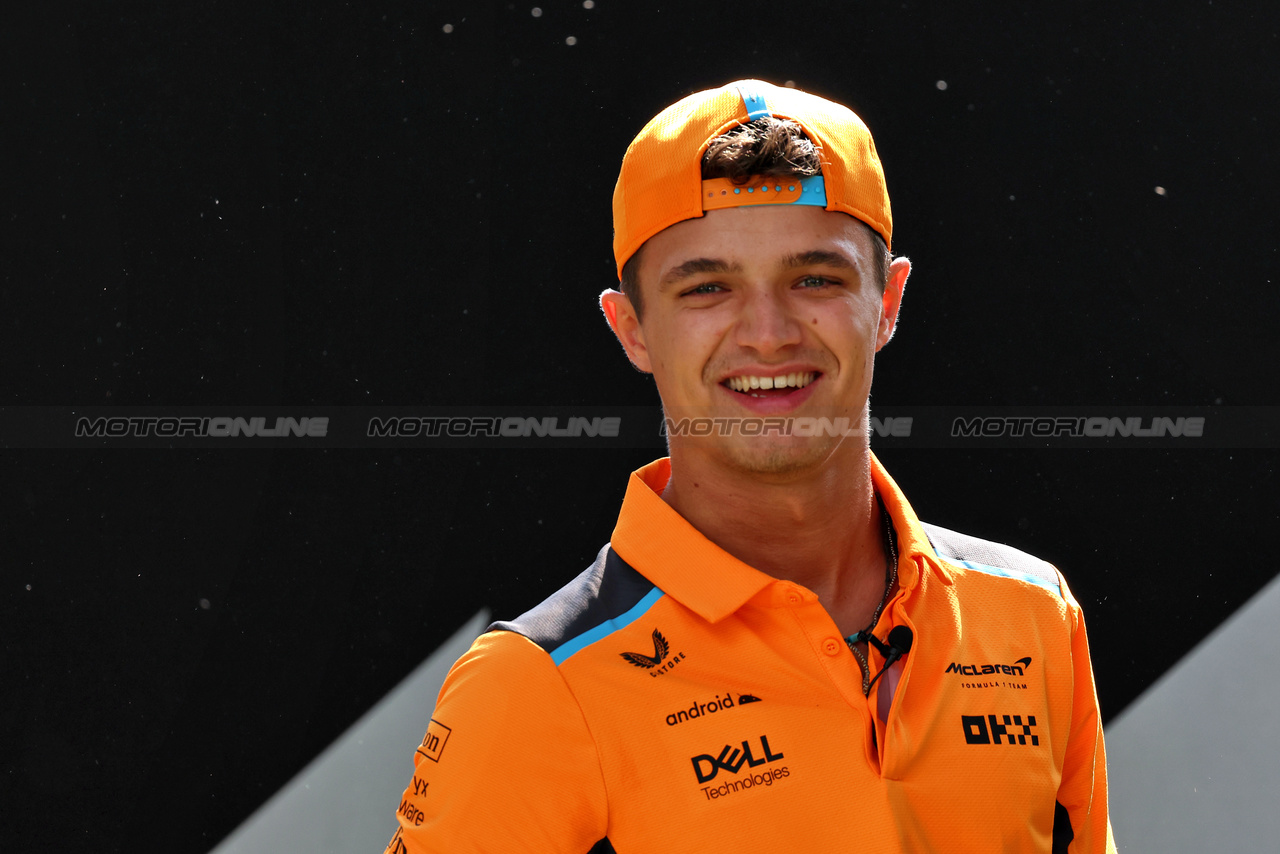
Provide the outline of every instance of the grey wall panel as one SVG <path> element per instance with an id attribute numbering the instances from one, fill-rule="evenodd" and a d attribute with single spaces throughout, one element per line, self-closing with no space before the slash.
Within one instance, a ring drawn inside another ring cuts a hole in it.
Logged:
<path id="1" fill-rule="evenodd" d="M 1121 851 L 1190 852 L 1194 851 L 1255 852 L 1280 850 L 1280 678 L 1280 582 L 1277 578 L 1266 587 L 1139 698 L 1107 730 L 1113 825 Z"/>
<path id="2" fill-rule="evenodd" d="M 453 662 L 462 655 L 490 621 L 488 611 L 480 611 L 463 626 L 449 640 L 213 850 L 213 854 L 280 854 L 285 851 L 312 854 L 346 854 L 382 851 L 396 828 L 395 814 L 400 797 L 411 776 L 414 749 L 421 741 L 441 686 Z"/>

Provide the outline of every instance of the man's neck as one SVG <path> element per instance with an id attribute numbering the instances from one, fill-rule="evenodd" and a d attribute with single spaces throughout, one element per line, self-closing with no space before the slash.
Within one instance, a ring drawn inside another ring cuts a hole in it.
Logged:
<path id="1" fill-rule="evenodd" d="M 885 593 L 886 562 L 881 520 L 870 475 L 870 451 L 864 446 L 840 451 L 836 458 L 816 471 L 792 478 L 768 480 L 753 474 L 715 465 L 699 454 L 672 456 L 672 473 L 662 498 L 707 538 L 738 559 L 770 575 L 800 584 L 816 593 L 845 636 L 865 627 Z"/>

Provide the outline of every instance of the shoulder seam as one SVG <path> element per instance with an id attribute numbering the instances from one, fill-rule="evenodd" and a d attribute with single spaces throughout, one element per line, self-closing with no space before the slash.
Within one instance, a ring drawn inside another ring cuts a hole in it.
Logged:
<path id="1" fill-rule="evenodd" d="M 486 630 L 510 632 L 524 636 L 547 653 L 557 667 L 577 652 L 629 625 L 651 609 L 665 594 L 648 579 L 620 558 L 607 544 L 600 551 L 595 561 L 579 575 L 538 605 L 514 620 L 494 622 Z"/>
<path id="2" fill-rule="evenodd" d="M 618 617 L 610 618 L 583 632 L 563 642 L 549 653 L 557 666 L 582 649 L 593 644 L 626 627 L 637 620 L 651 609 L 664 594 L 660 589 L 654 586 L 640 601 Z"/>
<path id="3" fill-rule="evenodd" d="M 949 564 L 993 576 L 1010 578 L 1044 588 L 1065 599 L 1060 575 L 1056 567 L 1046 561 L 1010 546 L 974 537 L 922 522 L 935 557 Z"/>

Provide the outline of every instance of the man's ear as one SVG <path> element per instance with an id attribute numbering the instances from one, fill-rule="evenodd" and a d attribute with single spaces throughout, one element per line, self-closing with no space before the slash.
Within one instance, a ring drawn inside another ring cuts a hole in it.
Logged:
<path id="1" fill-rule="evenodd" d="M 651 364 L 639 319 L 629 298 L 622 292 L 608 288 L 600 294 L 600 304 L 611 328 L 623 347 L 633 365 L 642 372 L 652 373 Z"/>
<path id="2" fill-rule="evenodd" d="M 876 351 L 878 351 L 887 344 L 895 332 L 906 282 L 911 270 L 910 260 L 901 255 L 890 262 L 888 279 L 882 297 L 881 315 L 877 337 Z"/>

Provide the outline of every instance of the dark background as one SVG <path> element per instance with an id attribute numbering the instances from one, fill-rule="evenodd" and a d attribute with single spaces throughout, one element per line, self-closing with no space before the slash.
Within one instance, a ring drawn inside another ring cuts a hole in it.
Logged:
<path id="1" fill-rule="evenodd" d="M 594 301 L 613 282 L 609 197 L 625 145 L 651 115 L 684 94 L 750 75 L 796 85 L 854 106 L 875 132 L 894 200 L 895 247 L 915 262 L 898 336 L 879 361 L 874 403 L 895 406 L 1277 406 L 1277 13 L 1263 5 L 1200 2 L 687 4 L 550 2 L 534 17 L 531 3 L 27 4 L 4 24 L 3 280 L 0 284 L 0 404 L 124 406 L 653 405 L 651 381 L 628 368 Z M 0 757 L 5 851 L 57 844 L 101 850 L 207 851 L 480 608 L 513 617 L 574 575 L 609 536 L 628 472 L 656 456 L 655 450 L 409 450 L 5 450 L 0 455 L 5 544 L 0 582 L 4 749 Z M 1022 547 L 1061 566 L 1087 612 L 1103 713 L 1110 719 L 1275 574 L 1276 453 L 1273 449 L 1153 450 L 1130 445 L 1099 450 L 887 448 L 881 456 L 925 520 Z"/>

